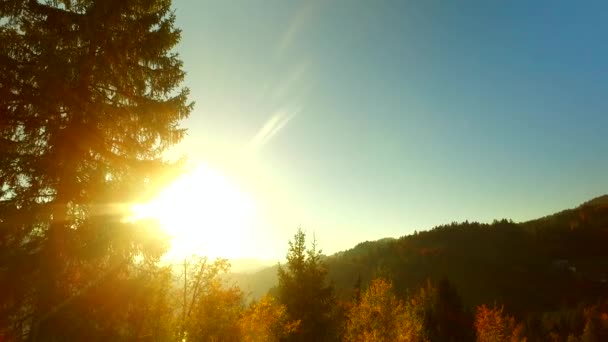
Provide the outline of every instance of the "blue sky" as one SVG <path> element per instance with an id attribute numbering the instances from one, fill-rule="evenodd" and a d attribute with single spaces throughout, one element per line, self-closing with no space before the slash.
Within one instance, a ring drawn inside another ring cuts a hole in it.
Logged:
<path id="1" fill-rule="evenodd" d="M 608 4 L 602 1 L 569 2 L 565 1 L 290 1 L 272 0 L 222 1 L 174 0 L 178 25 L 184 32 L 177 50 L 182 57 L 195 110 L 184 124 L 190 134 L 172 153 L 187 155 L 193 161 L 213 165 L 257 201 L 259 220 L 246 230 L 244 256 L 277 258 L 285 254 L 286 243 L 298 225 L 315 234 L 328 254 L 353 246 L 358 242 L 391 236 L 396 237 L 452 221 L 510 218 L 520 221 L 550 214 L 608 192 L 608 138 L 608 63 Z"/>

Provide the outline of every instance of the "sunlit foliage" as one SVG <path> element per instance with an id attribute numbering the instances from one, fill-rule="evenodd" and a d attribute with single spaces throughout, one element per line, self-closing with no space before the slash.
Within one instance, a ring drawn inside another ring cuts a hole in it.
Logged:
<path id="1" fill-rule="evenodd" d="M 478 342 L 523 342 L 528 340 L 523 335 L 523 326 L 517 323 L 513 317 L 504 313 L 504 308 L 495 306 L 493 307 L 489 307 L 484 304 L 478 307 L 476 312 L 475 323 L 476 334 Z"/>
<path id="2" fill-rule="evenodd" d="M 476 337 L 479 342 L 526 341 L 608 341 L 608 309 L 605 304 L 608 212 L 606 196 L 554 215 L 523 223 L 500 219 L 489 224 L 472 222 L 454 223 L 404 237 L 363 243 L 351 250 L 331 257 L 324 257 L 314 241 L 308 249 L 305 234 L 300 228 L 289 245 L 286 264 L 279 266 L 276 298 L 267 296 L 247 306 L 244 293 L 225 279 L 230 266 L 226 260 L 188 259 L 181 265 L 163 266 L 158 262 L 168 246 L 165 236 L 153 220 L 130 221 L 125 217 L 132 202 L 149 199 L 178 168 L 162 159 L 163 152 L 181 140 L 185 132 L 178 123 L 189 115 L 188 89 L 179 87 L 185 76 L 179 56 L 173 51 L 180 38 L 170 0 L 5 0 L 0 3 L 0 341 L 334 341 L 470 341 Z M 519 323 L 502 308 L 485 306 L 500 297 L 526 323 Z M 344 301 L 337 301 L 330 278 L 336 281 Z M 158 214 L 180 224 L 192 218 Z M 477 307 L 474 324 L 467 309 Z M 214 222 L 219 224 L 228 215 L 218 215 Z M 349 298 L 356 277 L 357 291 Z M 384 273 L 387 279 L 373 279 Z"/>
<path id="3" fill-rule="evenodd" d="M 273 297 L 267 295 L 263 297 L 257 302 L 251 304 L 243 314 L 239 323 L 241 328 L 242 340 L 246 342 L 280 341 L 298 330 L 299 321 L 288 321 L 285 306 L 277 303 Z"/>
<path id="4" fill-rule="evenodd" d="M 382 279 L 375 279 L 361 297 L 360 301 L 353 306 L 347 316 L 346 330 L 344 338 L 344 341 L 364 341 L 375 342 L 404 341 L 418 341 L 423 339 L 423 320 L 417 315 L 400 300 L 396 298 L 392 291 L 392 285 L 389 281 Z"/>
<path id="5" fill-rule="evenodd" d="M 210 261 L 205 257 L 194 257 L 184 261 L 184 265 L 176 265 L 174 270 L 183 270 L 177 279 L 177 287 L 184 286 L 181 290 L 175 293 L 175 307 L 180 309 L 174 311 L 173 325 L 177 330 L 176 339 L 188 341 L 279 341 L 297 331 L 300 322 L 288 320 L 285 306 L 278 303 L 274 298 L 267 296 L 245 307 L 245 297 L 242 291 L 230 283 L 226 278 L 230 265 L 227 260 L 221 259 Z"/>
<path id="6" fill-rule="evenodd" d="M 176 296 L 176 305 L 181 310 L 177 310 L 176 327 L 179 327 L 178 336 L 189 341 L 209 340 L 224 341 L 230 341 L 238 339 L 239 335 L 238 321 L 243 308 L 243 292 L 238 288 L 225 283 L 222 278 L 230 268 L 230 264 L 224 258 L 210 261 L 205 257 L 195 257 L 184 261 L 183 270 L 181 265 L 174 267 L 180 274 L 177 288 L 181 287 L 183 281 L 183 287 Z"/>
<path id="7" fill-rule="evenodd" d="M 142 294 L 152 290 L 147 284 L 163 280 L 151 275 L 165 272 L 154 265 L 166 248 L 162 234 L 149 222 L 129 223 L 124 221 L 125 205 L 153 191 L 159 179 L 172 168 L 161 160 L 163 150 L 181 140 L 185 132 L 177 124 L 190 113 L 186 90 L 178 87 L 185 76 L 178 56 L 170 51 L 180 39 L 180 31 L 175 28 L 170 0 L 91 0 L 37 1 L 5 0 L 0 7 L 0 220 L 0 333 L 15 340 L 92 340 L 91 336 L 112 340 L 130 339 L 153 326 L 141 321 L 142 310 L 152 304 L 157 296 L 144 297 L 151 303 L 142 303 Z"/>

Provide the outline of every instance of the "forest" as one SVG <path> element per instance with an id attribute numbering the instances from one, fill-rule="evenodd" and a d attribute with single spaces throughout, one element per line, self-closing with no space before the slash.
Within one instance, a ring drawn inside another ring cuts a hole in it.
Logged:
<path id="1" fill-rule="evenodd" d="M 322 242 L 309 237 L 314 227 L 295 228 L 293 238 L 285 242 L 285 260 L 274 267 L 246 275 L 230 274 L 230 260 L 196 256 L 171 265 L 160 261 L 169 248 L 167 235 L 156 220 L 126 220 L 127 204 L 153 197 L 182 171 L 183 161 L 167 162 L 162 154 L 185 138 L 186 130 L 179 125 L 195 108 L 183 83 L 186 75 L 175 48 L 181 36 L 170 0 L 102 0 L 5 0 L 0 3 L 0 341 L 526 341 L 608 341 L 608 196 L 599 197 L 578 207 L 532 221 L 518 223 L 508 220 L 453 223 L 397 238 L 363 242 L 349 250 L 330 255 L 322 254 Z"/>
<path id="2" fill-rule="evenodd" d="M 402 237 L 363 242 L 349 250 L 323 257 L 328 284 L 332 284 L 335 302 L 341 315 L 341 340 L 383 341 L 400 340 L 396 335 L 379 337 L 368 335 L 359 339 L 346 335 L 355 314 L 369 318 L 383 311 L 374 311 L 372 303 L 364 303 L 366 309 L 357 307 L 363 297 L 386 304 L 385 310 L 402 304 L 404 311 L 386 315 L 397 317 L 405 315 L 418 324 L 420 331 L 401 340 L 458 341 L 580 341 L 601 341 L 606 338 L 608 281 L 607 274 L 608 250 L 604 247 L 608 237 L 608 196 L 601 196 L 574 208 L 528 222 L 516 223 L 509 220 L 497 220 L 489 224 L 473 222 L 452 223 Z M 279 298 L 283 287 L 281 272 L 277 276 L 277 266 L 249 274 L 238 274 L 233 278 L 255 298 L 268 293 Z M 370 334 L 386 331 L 401 331 L 396 327 L 369 322 L 370 326 L 357 328 Z M 382 327 L 375 331 L 374 323 Z"/>

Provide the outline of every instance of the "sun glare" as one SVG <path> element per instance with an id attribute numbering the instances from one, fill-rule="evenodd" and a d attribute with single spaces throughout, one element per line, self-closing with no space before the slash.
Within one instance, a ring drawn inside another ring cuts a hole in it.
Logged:
<path id="1" fill-rule="evenodd" d="M 194 254 L 210 256 L 231 258 L 240 257 L 238 236 L 244 236 L 245 230 L 250 228 L 254 211 L 254 203 L 248 195 L 241 191 L 231 182 L 209 166 L 200 166 L 181 176 L 161 192 L 157 197 L 148 203 L 134 205 L 132 209 L 135 219 L 153 218 L 158 220 L 161 225 L 171 237 L 171 248 L 164 258 L 171 259 L 181 258 Z"/>

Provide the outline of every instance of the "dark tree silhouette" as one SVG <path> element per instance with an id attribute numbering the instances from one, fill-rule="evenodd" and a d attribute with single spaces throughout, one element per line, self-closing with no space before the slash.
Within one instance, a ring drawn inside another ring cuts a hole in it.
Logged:
<path id="1" fill-rule="evenodd" d="M 170 9 L 171 0 L 62 0 L 37 1 L 7 0 L 0 5 L 0 179 L 0 334 L 15 339 L 74 340 L 78 336 L 94 336 L 90 330 L 104 330 L 109 339 L 130 330 L 117 326 L 128 324 L 129 307 L 135 297 L 123 292 L 138 290 L 132 286 L 113 294 L 104 305 L 92 307 L 96 301 L 89 297 L 104 292 L 103 286 L 118 286 L 150 269 L 163 250 L 162 243 L 148 225 L 122 222 L 123 204 L 140 197 L 172 166 L 162 161 L 161 153 L 184 136 L 177 123 L 188 115 L 193 105 L 187 103 L 187 89 L 178 87 L 185 76 L 178 55 L 169 51 L 179 42 L 180 31 L 174 28 L 174 16 Z M 87 319 L 104 319 L 106 323 L 80 324 Z M 115 308 L 109 309 L 110 298 L 117 300 Z M 136 265 L 133 260 L 136 255 L 141 259 Z"/>
<path id="2" fill-rule="evenodd" d="M 300 324 L 296 333 L 289 336 L 289 340 L 298 341 L 321 341 L 330 340 L 335 336 L 332 313 L 334 304 L 333 286 L 327 284 L 326 276 L 327 272 L 321 258 L 321 251 L 317 249 L 314 238 L 310 249 L 306 249 L 306 235 L 299 227 L 293 240 L 289 242 L 289 246 L 286 265 L 278 267 L 278 297 L 280 302 L 286 306 L 289 319 L 295 321 L 299 320 Z"/>
<path id="3" fill-rule="evenodd" d="M 433 341 L 473 341 L 474 337 L 472 333 L 473 321 L 472 315 L 464 310 L 461 298 L 456 290 L 445 276 L 438 284 L 435 292 L 432 306 L 427 314 L 427 328 Z"/>

